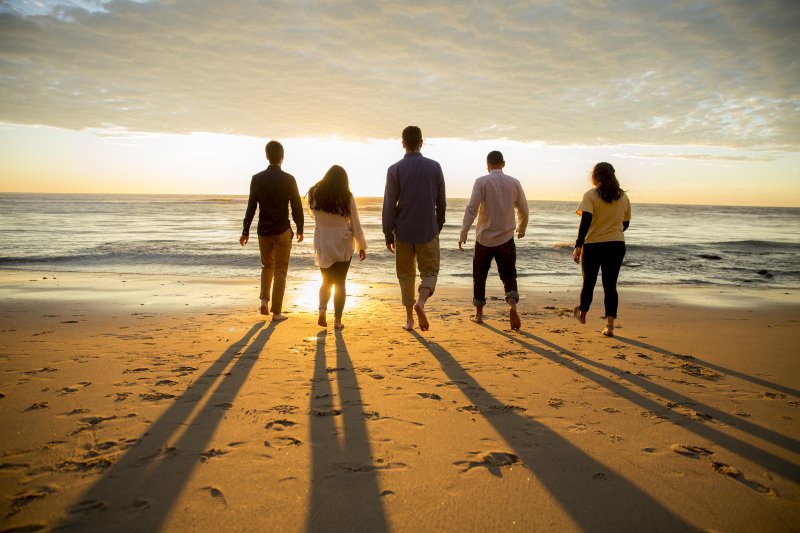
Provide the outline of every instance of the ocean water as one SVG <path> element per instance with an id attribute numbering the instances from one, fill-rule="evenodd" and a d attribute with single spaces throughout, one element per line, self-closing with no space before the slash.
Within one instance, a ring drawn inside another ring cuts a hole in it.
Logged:
<path id="1" fill-rule="evenodd" d="M 238 243 L 246 202 L 245 196 L 0 194 L 0 268 L 103 273 L 172 274 L 226 278 L 257 278 L 260 266 L 253 222 L 253 240 L 243 249 Z M 624 285 L 746 286 L 787 289 L 800 287 L 800 208 L 737 207 L 633 204 L 633 219 L 626 235 L 627 253 L 619 281 Z M 530 221 L 525 239 L 517 240 L 517 266 L 521 288 L 574 286 L 580 283 L 580 268 L 572 262 L 571 253 L 579 220 L 575 213 L 576 202 L 529 201 Z M 381 225 L 381 198 L 357 199 L 369 247 L 366 262 L 353 261 L 348 279 L 361 282 L 396 282 L 393 256 L 385 249 Z M 448 201 L 447 221 L 441 236 L 441 283 L 470 284 L 474 225 L 465 252 L 458 251 L 457 243 L 466 200 L 452 199 Z M 306 211 L 306 240 L 293 246 L 289 275 L 296 279 L 316 279 L 312 247 L 313 221 Z M 489 284 L 500 282 L 492 272 Z"/>

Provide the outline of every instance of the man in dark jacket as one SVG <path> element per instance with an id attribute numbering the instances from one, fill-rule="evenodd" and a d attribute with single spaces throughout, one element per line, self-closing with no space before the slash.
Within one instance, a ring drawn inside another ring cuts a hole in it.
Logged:
<path id="1" fill-rule="evenodd" d="M 303 218 L 302 205 L 295 178 L 281 169 L 284 153 L 282 145 L 276 141 L 270 141 L 266 146 L 266 156 L 269 162 L 267 169 L 253 176 L 251 181 L 249 199 L 243 225 L 243 231 L 239 241 L 242 246 L 246 245 L 249 239 L 249 231 L 258 204 L 259 210 L 259 217 L 257 230 L 260 255 L 262 266 L 260 296 L 261 300 L 260 313 L 264 315 L 272 313 L 272 321 L 280 321 L 289 318 L 281 313 L 293 236 L 289 219 L 289 204 L 297 230 L 297 242 L 303 242 Z M 272 303 L 269 308 L 270 289 L 271 287 Z"/>

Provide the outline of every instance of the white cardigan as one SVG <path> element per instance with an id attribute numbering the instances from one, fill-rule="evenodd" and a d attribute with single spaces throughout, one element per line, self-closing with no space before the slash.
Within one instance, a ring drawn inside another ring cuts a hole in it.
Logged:
<path id="1" fill-rule="evenodd" d="M 367 245 L 358 214 L 355 199 L 351 195 L 350 204 L 350 216 L 346 217 L 321 210 L 311 210 L 311 214 L 315 221 L 315 226 L 313 242 L 315 258 L 315 264 L 321 268 L 327 268 L 337 262 L 347 261 L 351 259 L 355 251 L 366 250 Z"/>

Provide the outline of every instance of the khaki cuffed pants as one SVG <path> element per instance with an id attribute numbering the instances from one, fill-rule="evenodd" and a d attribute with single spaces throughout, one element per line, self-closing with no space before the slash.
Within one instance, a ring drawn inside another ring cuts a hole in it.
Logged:
<path id="1" fill-rule="evenodd" d="M 272 295 L 272 302 L 270 310 L 273 314 L 280 314 L 282 309 L 282 302 L 285 290 L 290 255 L 292 244 L 292 233 L 291 228 L 280 234 L 268 236 L 258 236 L 259 249 L 262 266 L 261 277 L 260 299 L 270 300 L 270 288 Z"/>
<path id="2" fill-rule="evenodd" d="M 421 282 L 417 291 L 423 287 L 429 289 L 431 296 L 435 291 L 440 265 L 440 255 L 439 236 L 425 243 L 407 243 L 399 241 L 395 241 L 395 249 L 396 271 L 401 290 L 402 302 L 404 306 L 412 306 L 416 301 L 416 294 L 414 289 L 417 267 L 419 271 Z"/>

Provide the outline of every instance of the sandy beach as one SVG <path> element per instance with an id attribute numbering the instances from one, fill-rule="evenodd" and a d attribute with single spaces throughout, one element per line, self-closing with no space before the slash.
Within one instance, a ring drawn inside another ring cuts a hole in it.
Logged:
<path id="1" fill-rule="evenodd" d="M 316 284 L 295 282 L 286 289 L 287 322 L 273 324 L 256 313 L 257 278 L 243 282 L 158 276 L 108 275 L 0 270 L 0 478 L 2 531 L 743 531 L 796 531 L 800 526 L 800 374 L 796 353 L 800 340 L 800 292 L 622 287 L 617 337 L 603 338 L 599 289 L 586 326 L 570 317 L 579 288 L 550 290 L 521 286 L 521 331 L 510 331 L 502 300 L 489 301 L 485 325 L 471 324 L 470 287 L 441 286 L 429 303 L 430 332 L 403 332 L 397 287 L 351 284 L 343 332 L 316 325 Z M 501 293 L 490 281 L 490 296 Z"/>

